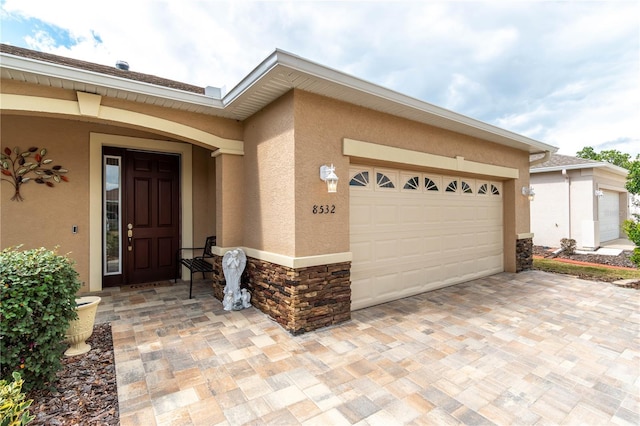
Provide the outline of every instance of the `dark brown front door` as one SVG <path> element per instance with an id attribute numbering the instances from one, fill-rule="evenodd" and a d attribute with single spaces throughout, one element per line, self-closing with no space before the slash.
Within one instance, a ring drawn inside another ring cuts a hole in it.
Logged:
<path id="1" fill-rule="evenodd" d="M 120 222 L 121 250 L 119 257 L 121 261 L 120 273 L 106 273 L 102 283 L 106 286 L 141 283 L 172 279 L 175 275 L 177 266 L 175 256 L 180 240 L 180 186 L 179 177 L 180 159 L 178 155 L 164 154 L 115 148 L 105 148 L 103 152 L 107 156 L 111 155 L 121 160 L 121 218 Z M 109 191 L 105 191 L 107 200 L 109 200 Z"/>
<path id="2" fill-rule="evenodd" d="M 126 196 L 124 217 L 126 224 L 124 229 L 127 236 L 125 259 L 125 270 L 129 284 L 169 279 L 174 277 L 176 269 L 175 253 L 179 246 L 179 156 L 135 151 L 128 151 L 125 164 L 126 182 L 125 186 Z"/>

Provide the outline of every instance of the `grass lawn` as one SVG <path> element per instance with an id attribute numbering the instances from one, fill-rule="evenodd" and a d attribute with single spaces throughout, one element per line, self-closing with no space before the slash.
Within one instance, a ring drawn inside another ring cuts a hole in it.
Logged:
<path id="1" fill-rule="evenodd" d="M 608 267 L 589 266 L 566 263 L 551 259 L 537 259 L 532 260 L 534 268 L 542 271 L 565 274 L 577 276 L 584 279 L 598 280 L 610 282 L 618 280 L 629 279 L 635 279 L 640 281 L 640 270 L 619 269 Z"/>

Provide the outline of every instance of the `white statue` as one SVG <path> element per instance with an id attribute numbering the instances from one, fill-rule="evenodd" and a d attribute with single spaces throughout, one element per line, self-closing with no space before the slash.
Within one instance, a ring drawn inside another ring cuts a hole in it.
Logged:
<path id="1" fill-rule="evenodd" d="M 244 308 L 248 308 L 251 307 L 250 298 L 251 300 L 251 295 L 246 289 L 242 289 L 241 292 L 242 305 Z"/>
<path id="2" fill-rule="evenodd" d="M 249 302 L 250 296 L 247 291 L 243 289 L 244 294 L 240 291 L 240 279 L 246 265 L 246 256 L 242 249 L 238 248 L 227 252 L 223 257 L 222 261 L 222 265 L 226 283 L 224 290 L 223 306 L 224 310 L 239 310 L 251 306 Z M 249 296 L 244 296 L 245 293 Z"/>

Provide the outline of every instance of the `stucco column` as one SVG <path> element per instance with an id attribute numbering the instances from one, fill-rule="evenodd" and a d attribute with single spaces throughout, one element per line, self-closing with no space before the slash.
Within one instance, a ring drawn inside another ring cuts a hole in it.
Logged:
<path id="1" fill-rule="evenodd" d="M 503 183 L 503 218 L 504 226 L 503 230 L 504 250 L 504 270 L 508 272 L 516 272 L 516 248 L 517 234 L 516 227 L 517 217 L 516 210 L 526 208 L 528 215 L 528 207 L 523 205 L 516 206 L 516 202 L 523 203 L 516 195 L 516 180 L 508 180 Z"/>
<path id="2" fill-rule="evenodd" d="M 244 196 L 244 157 L 240 155 L 230 154 L 214 153 L 216 164 L 216 228 L 217 246 L 224 247 L 243 246 L 243 223 L 242 223 L 244 204 L 243 200 Z"/>

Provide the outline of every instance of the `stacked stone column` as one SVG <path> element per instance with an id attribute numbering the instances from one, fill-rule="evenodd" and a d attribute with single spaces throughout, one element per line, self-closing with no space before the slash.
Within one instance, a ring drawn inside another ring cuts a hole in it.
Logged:
<path id="1" fill-rule="evenodd" d="M 292 268 L 248 257 L 242 282 L 250 291 L 252 296 L 251 304 L 272 318 L 293 334 L 299 334 L 346 321 L 350 319 L 351 290 L 350 285 L 350 262 L 346 262 L 300 268 Z M 221 265 L 221 257 L 216 256 L 213 275 L 214 283 L 214 296 L 222 301 L 225 280 Z"/>

